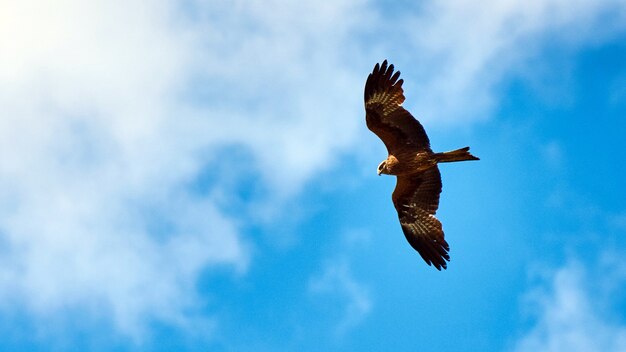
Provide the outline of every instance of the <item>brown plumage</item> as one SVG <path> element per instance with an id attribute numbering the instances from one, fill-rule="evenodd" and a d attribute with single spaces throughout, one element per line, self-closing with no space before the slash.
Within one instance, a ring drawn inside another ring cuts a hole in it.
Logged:
<path id="1" fill-rule="evenodd" d="M 399 79 L 400 71 L 394 73 L 394 67 L 385 60 L 381 65 L 377 64 L 367 79 L 364 93 L 367 127 L 383 141 L 388 151 L 388 157 L 378 166 L 378 174 L 397 175 L 397 184 L 391 198 L 397 211 L 402 229 L 409 243 L 429 265 L 433 265 L 439 270 L 447 268 L 449 246 L 445 239 L 441 224 L 435 216 L 439 203 L 439 199 L 442 188 L 441 177 L 437 164 L 441 162 L 452 162 L 479 159 L 469 153 L 469 147 L 442 153 L 435 153 L 431 150 L 429 139 L 422 125 L 406 110 L 401 106 L 405 99 L 402 87 L 403 80 Z"/>

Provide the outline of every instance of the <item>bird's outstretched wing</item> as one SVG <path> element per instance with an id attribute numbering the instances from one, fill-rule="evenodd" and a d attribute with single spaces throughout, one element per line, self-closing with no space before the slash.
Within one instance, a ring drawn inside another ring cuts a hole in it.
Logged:
<path id="1" fill-rule="evenodd" d="M 403 232 L 411 245 L 429 265 L 433 265 L 439 270 L 447 268 L 447 263 L 450 259 L 448 252 L 450 247 L 445 240 L 441 222 L 434 216 L 438 207 L 439 199 L 442 188 L 440 173 L 436 165 L 423 173 L 418 175 L 402 176 L 397 176 L 397 184 L 392 196 L 393 203 L 397 211 Z"/>
<path id="2" fill-rule="evenodd" d="M 425 149 L 430 150 L 430 145 L 428 137 L 422 125 L 405 109 L 401 106 L 405 99 L 402 88 L 403 80 L 399 78 L 400 72 L 393 73 L 394 65 L 388 65 L 386 59 L 381 65 L 376 64 L 372 72 L 367 79 L 364 93 L 367 127 L 379 137 L 385 144 L 390 154 L 396 154 L 402 150 L 416 151 Z"/>

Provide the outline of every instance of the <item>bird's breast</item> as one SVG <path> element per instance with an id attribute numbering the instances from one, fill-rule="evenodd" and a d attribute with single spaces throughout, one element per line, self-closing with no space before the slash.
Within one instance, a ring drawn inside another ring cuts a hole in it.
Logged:
<path id="1" fill-rule="evenodd" d="M 390 155 L 387 162 L 387 166 L 390 174 L 395 175 L 409 175 L 423 172 L 435 165 L 437 161 L 433 159 L 429 153 L 423 152 L 419 152 L 417 153 L 409 153 L 394 155 Z"/>

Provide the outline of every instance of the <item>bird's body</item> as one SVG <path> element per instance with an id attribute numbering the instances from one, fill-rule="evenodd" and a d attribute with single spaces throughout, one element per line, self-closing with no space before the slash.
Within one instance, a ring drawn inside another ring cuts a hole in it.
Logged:
<path id="1" fill-rule="evenodd" d="M 419 174 L 436 165 L 437 161 L 432 157 L 432 153 L 424 152 L 411 153 L 406 153 L 390 154 L 382 163 L 381 174 L 385 174 L 399 176 L 406 176 L 414 174 Z"/>
<path id="2" fill-rule="evenodd" d="M 479 159 L 469 153 L 469 147 L 442 153 L 435 153 L 431 150 L 429 140 L 421 124 L 406 110 L 401 106 L 405 99 L 402 88 L 403 79 L 398 80 L 400 72 L 393 73 L 393 65 L 388 66 L 386 59 L 381 65 L 376 64 L 373 71 L 368 77 L 365 88 L 366 125 L 383 141 L 388 151 L 388 156 L 378 167 L 377 174 L 397 175 L 397 184 L 392 196 L 392 200 L 398 213 L 403 232 L 411 245 L 429 265 L 433 265 L 439 270 L 447 267 L 449 246 L 445 240 L 441 224 L 435 216 L 442 187 L 440 174 L 437 164 L 443 162 L 450 162 Z"/>

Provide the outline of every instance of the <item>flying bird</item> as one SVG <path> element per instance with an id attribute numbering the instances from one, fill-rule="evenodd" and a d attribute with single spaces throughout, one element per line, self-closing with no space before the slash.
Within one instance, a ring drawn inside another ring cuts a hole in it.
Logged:
<path id="1" fill-rule="evenodd" d="M 434 216 L 438 208 L 442 184 L 438 163 L 480 159 L 469 153 L 469 147 L 441 153 L 435 153 L 431 150 L 429 139 L 423 127 L 402 105 L 405 100 L 402 87 L 403 79 L 399 79 L 400 71 L 394 73 L 394 67 L 385 60 L 381 65 L 377 63 L 366 81 L 364 95 L 367 127 L 382 140 L 388 150 L 388 157 L 378 165 L 377 174 L 395 175 L 398 179 L 392 195 L 392 200 L 399 217 L 402 230 L 409 243 L 420 255 L 428 265 L 433 265 L 439 270 L 447 268 L 449 246 L 445 239 L 441 222 Z"/>

